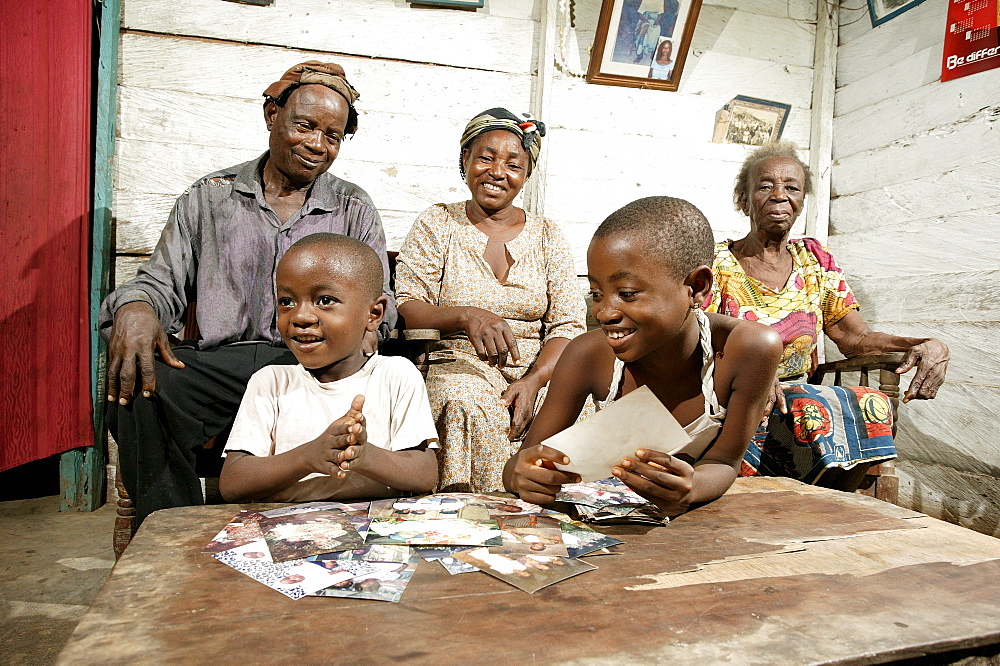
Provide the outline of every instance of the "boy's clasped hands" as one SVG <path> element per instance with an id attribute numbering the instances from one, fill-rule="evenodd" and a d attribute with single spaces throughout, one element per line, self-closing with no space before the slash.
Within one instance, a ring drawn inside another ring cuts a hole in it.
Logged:
<path id="1" fill-rule="evenodd" d="M 640 449 L 635 452 L 635 457 L 622 459 L 619 464 L 609 470 L 609 475 L 616 477 L 657 507 L 667 516 L 675 516 L 685 512 L 691 503 L 690 497 L 693 486 L 694 469 L 691 465 L 676 457 L 662 452 Z M 522 499 L 528 502 L 543 505 L 555 502 L 562 485 L 579 483 L 581 478 L 577 474 L 557 469 L 555 465 L 570 465 L 571 459 L 558 450 L 540 444 L 522 450 L 517 454 L 513 472 L 513 490 Z"/>
<path id="2" fill-rule="evenodd" d="M 314 472 L 324 474 L 343 479 L 351 469 L 360 467 L 368 444 L 365 418 L 362 412 L 365 399 L 363 395 L 358 395 L 354 399 L 348 412 L 331 423 L 329 427 L 318 437 L 299 448 L 305 464 Z"/>

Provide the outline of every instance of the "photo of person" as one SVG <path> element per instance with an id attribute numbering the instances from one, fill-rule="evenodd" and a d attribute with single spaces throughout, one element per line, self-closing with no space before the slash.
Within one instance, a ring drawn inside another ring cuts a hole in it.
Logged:
<path id="1" fill-rule="evenodd" d="M 554 556 L 533 555 L 502 552 L 493 552 L 487 548 L 478 548 L 454 554 L 455 558 L 465 562 L 528 593 L 533 593 L 538 590 L 584 572 L 597 568 L 585 562 Z"/>
<path id="2" fill-rule="evenodd" d="M 224 527 L 205 548 L 202 552 L 207 553 L 217 553 L 232 549 L 263 538 L 263 534 L 260 529 L 259 522 L 263 516 L 257 511 L 242 511 Z"/>
<path id="3" fill-rule="evenodd" d="M 298 599 L 316 590 L 324 588 L 352 577 L 350 572 L 328 570 L 320 565 L 302 560 L 283 562 L 273 562 L 262 539 L 233 549 L 213 554 L 212 557 L 241 573 L 293 599 Z"/>
<path id="4" fill-rule="evenodd" d="M 612 58 L 614 62 L 633 64 L 649 64 L 661 38 L 673 38 L 680 11 L 680 0 L 624 0 L 622 6 Z"/>
<path id="5" fill-rule="evenodd" d="M 746 145 L 761 146 L 772 140 L 778 115 L 775 111 L 735 106 L 730 112 L 729 122 L 724 143 L 737 143 Z"/>
<path id="6" fill-rule="evenodd" d="M 305 558 L 312 555 L 358 548 L 362 546 L 363 540 L 351 523 L 350 518 L 340 511 L 312 511 L 312 512 L 287 515 L 275 518 L 265 516 L 260 521 L 260 526 L 274 561 L 280 562 Z"/>
<path id="7" fill-rule="evenodd" d="M 673 44 L 671 40 L 662 38 L 656 48 L 651 64 L 649 77 L 653 79 L 665 80 L 669 80 L 672 75 L 674 65 L 673 54 Z"/>
<path id="8" fill-rule="evenodd" d="M 577 558 L 624 542 L 618 539 L 600 533 L 590 528 L 578 521 L 563 521 L 561 525 L 563 541 L 566 546 L 569 558 Z"/>
<path id="9" fill-rule="evenodd" d="M 371 523 L 367 543 L 373 544 L 444 545 L 465 545 L 476 546 L 501 545 L 501 533 L 495 521 L 473 521 L 461 519 L 430 519 L 416 518 L 408 520 L 401 518 L 374 518 Z"/>
<path id="10" fill-rule="evenodd" d="M 563 556 L 568 556 L 567 548 L 563 541 L 563 534 L 560 521 L 549 516 L 534 514 L 515 516 L 498 516 L 496 520 L 501 530 L 504 550 L 517 553 Z"/>
<path id="11" fill-rule="evenodd" d="M 589 483 L 569 484 L 562 486 L 561 492 L 557 496 L 557 500 L 585 506 L 600 507 L 619 505 L 643 505 L 648 502 L 620 481 L 612 477 L 606 479 Z"/>
<path id="12" fill-rule="evenodd" d="M 312 593 L 312 596 L 343 597 L 395 602 L 399 601 L 420 559 L 415 555 L 404 563 L 378 563 L 366 562 L 363 573 L 359 573 L 348 579 Z M 348 572 L 360 563 L 345 563 Z"/>

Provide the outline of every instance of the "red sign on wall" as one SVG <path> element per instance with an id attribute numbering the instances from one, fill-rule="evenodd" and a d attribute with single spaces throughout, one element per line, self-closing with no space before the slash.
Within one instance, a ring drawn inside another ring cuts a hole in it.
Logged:
<path id="1" fill-rule="evenodd" d="M 942 66 L 941 81 L 947 81 L 1000 66 L 1000 7 L 997 0 L 949 0 Z"/>

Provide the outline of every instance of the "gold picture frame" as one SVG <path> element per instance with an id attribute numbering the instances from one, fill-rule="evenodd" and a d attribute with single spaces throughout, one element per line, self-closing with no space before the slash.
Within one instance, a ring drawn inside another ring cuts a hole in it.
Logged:
<path id="1" fill-rule="evenodd" d="M 701 6 L 703 0 L 603 0 L 586 81 L 590 83 L 607 85 L 677 91 Z"/>

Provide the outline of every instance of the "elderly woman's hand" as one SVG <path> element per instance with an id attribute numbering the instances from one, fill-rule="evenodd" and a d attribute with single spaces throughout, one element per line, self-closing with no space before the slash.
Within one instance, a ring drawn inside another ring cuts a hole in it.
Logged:
<path id="1" fill-rule="evenodd" d="M 479 358 L 496 367 L 501 368 L 507 365 L 508 357 L 515 363 L 521 361 L 515 337 L 506 321 L 501 317 L 487 310 L 471 306 L 463 309 L 462 321 L 465 331 Z"/>
<path id="2" fill-rule="evenodd" d="M 904 403 L 914 399 L 933 399 L 944 380 L 950 356 L 949 347 L 939 340 L 932 338 L 910 348 L 906 353 L 901 364 L 896 370 L 897 375 L 907 372 L 915 366 L 917 371 L 903 398 Z"/>
<path id="3" fill-rule="evenodd" d="M 782 414 L 788 414 L 788 409 L 785 397 L 784 390 L 788 385 L 783 383 L 775 376 L 772 386 L 769 392 L 763 415 L 762 423 L 766 423 L 771 415 L 773 408 L 777 405 Z"/>

